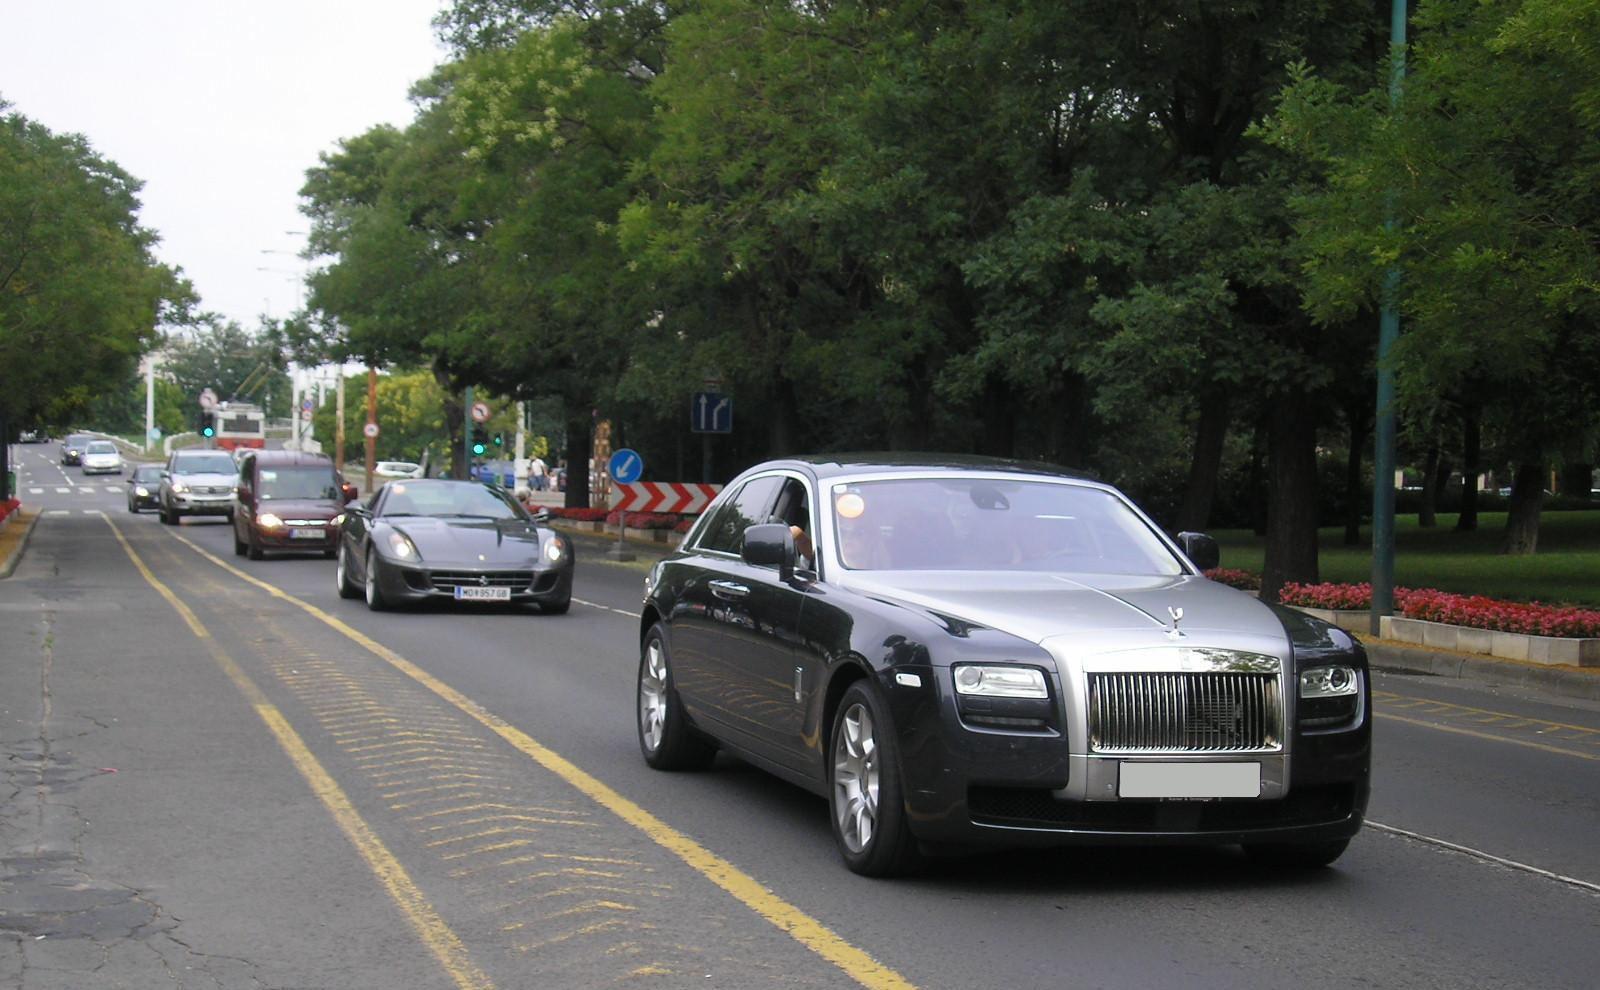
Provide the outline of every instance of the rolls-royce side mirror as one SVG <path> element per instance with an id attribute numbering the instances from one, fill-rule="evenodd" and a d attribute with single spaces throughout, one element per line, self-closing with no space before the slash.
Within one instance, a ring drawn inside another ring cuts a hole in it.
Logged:
<path id="1" fill-rule="evenodd" d="M 1178 533 L 1177 540 L 1186 555 L 1202 572 L 1217 568 L 1220 563 L 1220 549 L 1215 539 L 1204 533 L 1190 532 Z"/>
<path id="2" fill-rule="evenodd" d="M 796 559 L 796 551 L 792 534 L 788 525 L 779 523 L 767 523 L 750 526 L 745 530 L 743 548 L 740 555 L 745 562 L 757 566 L 777 566 L 782 580 L 788 580 L 792 574 Z"/>

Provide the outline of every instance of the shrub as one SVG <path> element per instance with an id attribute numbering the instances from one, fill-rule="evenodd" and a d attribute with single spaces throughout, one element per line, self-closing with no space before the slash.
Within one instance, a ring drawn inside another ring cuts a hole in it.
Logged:
<path id="1" fill-rule="evenodd" d="M 1211 580 L 1236 588 L 1244 590 L 1260 590 L 1260 576 L 1252 572 L 1240 569 L 1219 568 L 1204 571 L 1204 576 Z"/>
<path id="2" fill-rule="evenodd" d="M 1396 611 L 1403 617 L 1481 629 L 1541 636 L 1583 638 L 1600 637 L 1600 611 L 1580 609 L 1572 606 L 1553 606 L 1536 602 L 1520 603 L 1444 592 L 1434 589 L 1395 588 Z M 1306 585 L 1290 582 L 1280 590 L 1280 600 L 1285 604 L 1316 608 L 1357 610 L 1371 608 L 1371 589 L 1369 584 L 1324 584 Z"/>

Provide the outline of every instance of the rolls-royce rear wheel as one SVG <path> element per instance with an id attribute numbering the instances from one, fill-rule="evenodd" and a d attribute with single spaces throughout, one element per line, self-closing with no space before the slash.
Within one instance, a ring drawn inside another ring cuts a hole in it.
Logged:
<path id="1" fill-rule="evenodd" d="M 658 770 L 700 769 L 709 765 L 715 754 L 715 748 L 688 725 L 674 684 L 664 632 L 659 623 L 649 630 L 642 645 L 637 684 L 637 728 L 641 752 L 647 765 Z"/>
<path id="2" fill-rule="evenodd" d="M 920 860 L 917 844 L 910 830 L 903 799 L 903 787 L 900 777 L 897 741 L 887 711 L 869 681 L 857 681 L 846 690 L 837 710 L 830 739 L 829 784 L 830 817 L 835 841 L 847 866 L 855 873 L 877 877 L 893 876 L 913 870 Z"/>
<path id="3" fill-rule="evenodd" d="M 1329 866 L 1341 856 L 1349 844 L 1349 838 L 1326 842 L 1245 844 L 1244 851 L 1251 859 L 1264 865 L 1297 869 L 1315 869 Z"/>

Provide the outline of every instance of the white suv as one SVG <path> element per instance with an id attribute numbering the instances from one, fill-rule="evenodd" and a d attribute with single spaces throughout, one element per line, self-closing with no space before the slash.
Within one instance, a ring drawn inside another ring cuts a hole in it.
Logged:
<path id="1" fill-rule="evenodd" d="M 163 524 L 176 525 L 182 516 L 203 514 L 222 515 L 232 518 L 232 501 L 237 475 L 233 457 L 227 450 L 190 448 L 173 452 L 162 474 L 158 496 L 158 507 Z"/>

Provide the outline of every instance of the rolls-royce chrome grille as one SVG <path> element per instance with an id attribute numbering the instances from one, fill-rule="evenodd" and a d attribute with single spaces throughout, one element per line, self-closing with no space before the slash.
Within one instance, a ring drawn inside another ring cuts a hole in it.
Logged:
<path id="1" fill-rule="evenodd" d="M 1275 751 L 1280 748 L 1284 718 L 1278 673 L 1204 672 L 1164 672 L 1156 673 L 1090 673 L 1089 718 L 1090 750 L 1101 753 L 1239 752 Z"/>

